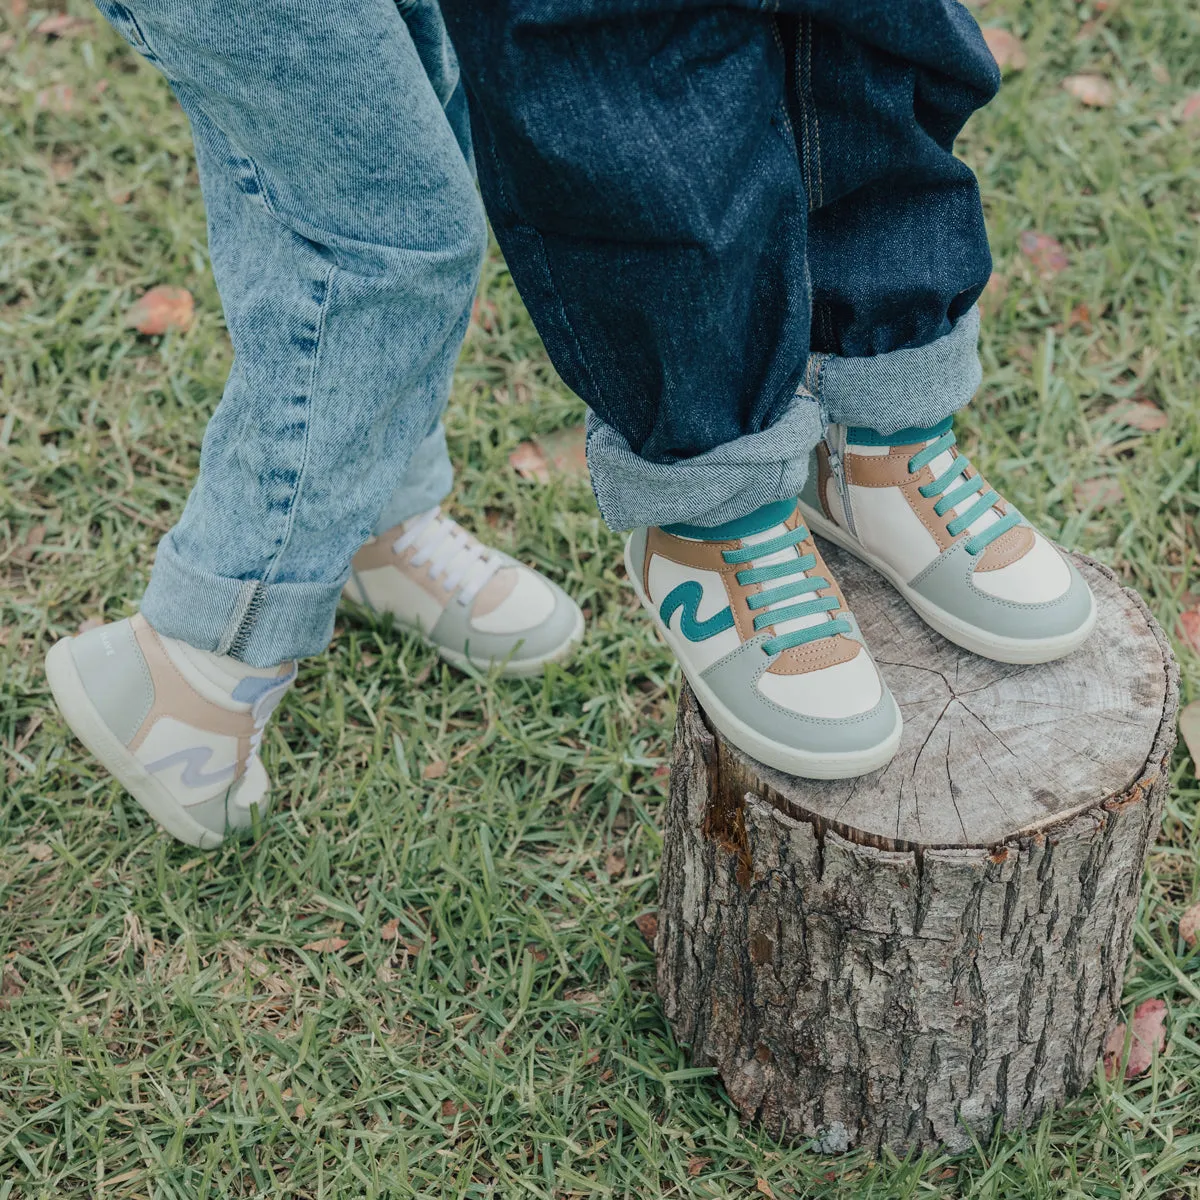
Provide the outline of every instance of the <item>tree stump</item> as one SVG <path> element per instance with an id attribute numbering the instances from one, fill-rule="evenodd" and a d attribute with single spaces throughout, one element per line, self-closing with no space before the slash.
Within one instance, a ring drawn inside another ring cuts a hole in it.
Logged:
<path id="1" fill-rule="evenodd" d="M 815 1139 L 820 1149 L 968 1147 L 972 1133 L 986 1142 L 995 1126 L 1024 1127 L 1089 1084 L 1120 998 L 1144 863 L 1160 822 L 1175 735 L 1179 673 L 1165 638 L 1140 598 L 1098 562 L 1076 558 L 1100 605 L 1097 630 L 1084 648 L 1059 663 L 1022 667 L 997 664 L 960 650 L 927 628 L 880 576 L 841 551 L 823 546 L 901 708 L 906 733 L 891 765 L 861 779 L 820 783 L 786 776 L 747 758 L 711 729 L 686 684 L 680 697 L 659 893 L 658 988 L 672 1027 L 697 1065 L 715 1065 L 740 1115 L 791 1141 Z"/>

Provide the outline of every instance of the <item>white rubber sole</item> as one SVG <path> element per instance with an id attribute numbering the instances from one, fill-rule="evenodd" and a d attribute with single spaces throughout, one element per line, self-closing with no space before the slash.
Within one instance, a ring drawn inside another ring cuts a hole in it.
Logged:
<path id="1" fill-rule="evenodd" d="M 705 713 L 723 736 L 739 749 L 765 765 L 794 776 L 817 780 L 851 778 L 867 774 L 886 766 L 899 748 L 903 727 L 898 711 L 895 729 L 884 742 L 864 750 L 840 753 L 807 751 L 788 746 L 766 737 L 748 725 L 732 712 L 706 682 L 689 668 L 683 647 L 677 637 L 663 621 L 645 595 L 632 563 L 630 552 L 631 541 L 627 540 L 624 553 L 625 568 L 630 583 L 642 604 L 653 620 L 660 634 L 679 662 L 682 671 Z"/>
<path id="2" fill-rule="evenodd" d="M 66 722 L 79 740 L 161 828 L 184 843 L 204 849 L 216 848 L 223 843 L 224 837 L 196 821 L 176 799 L 162 782 L 146 770 L 112 732 L 88 697 L 69 649 L 70 638 L 63 638 L 52 647 L 45 660 L 46 675 L 55 701 Z M 241 785 L 255 789 L 261 783 L 263 795 L 258 802 L 264 808 L 266 775 L 256 758 Z"/>
<path id="3" fill-rule="evenodd" d="M 924 621 L 949 641 L 979 656 L 1007 664 L 1030 665 L 1054 661 L 1077 650 L 1089 637 L 1096 623 L 1097 611 L 1093 595 L 1088 617 L 1082 626 L 1069 633 L 1041 639 L 1020 639 L 999 635 L 965 621 L 933 604 L 913 589 L 885 562 L 871 554 L 825 516 L 801 502 L 800 508 L 806 522 L 812 531 L 863 561 L 884 576 Z"/>

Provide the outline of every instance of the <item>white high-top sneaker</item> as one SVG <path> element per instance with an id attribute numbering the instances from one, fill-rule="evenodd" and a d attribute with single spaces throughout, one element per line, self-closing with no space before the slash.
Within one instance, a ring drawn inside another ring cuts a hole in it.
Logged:
<path id="1" fill-rule="evenodd" d="M 981 656 L 1008 663 L 1039 663 L 1065 656 L 1084 643 L 1095 623 L 1096 611 L 1092 593 L 1072 563 L 990 486 L 957 447 L 950 417 L 933 428 L 904 430 L 886 437 L 871 430 L 830 425 L 825 442 L 816 447 L 800 504 L 813 531 L 848 550 L 880 571 L 929 625 L 951 641 Z"/>
<path id="2" fill-rule="evenodd" d="M 390 612 L 399 624 L 420 633 L 446 660 L 459 667 L 469 663 L 485 670 L 497 665 L 504 676 L 528 676 L 541 673 L 548 662 L 560 662 L 569 657 L 584 636 L 584 617 L 575 602 L 546 577 L 482 543 L 436 507 L 372 538 L 355 555 L 344 595 L 376 612 Z"/>
<path id="3" fill-rule="evenodd" d="M 254 808 L 267 813 L 269 780 L 257 754 L 267 720 L 296 676 L 295 662 L 260 670 L 158 635 L 140 615 L 58 641 L 46 657 L 46 674 L 56 703 L 74 734 L 161 827 L 183 842 L 203 848 L 219 846 L 228 831 L 251 827 Z"/>
<path id="4" fill-rule="evenodd" d="M 709 719 L 731 743 L 768 766 L 807 778 L 841 778 L 864 774 L 887 764 L 899 745 L 902 728 L 900 712 L 864 644 L 861 633 L 793 501 L 765 505 L 746 517 L 712 528 L 681 525 L 636 530 L 628 541 L 624 559 L 629 580 L 672 651 Z"/>

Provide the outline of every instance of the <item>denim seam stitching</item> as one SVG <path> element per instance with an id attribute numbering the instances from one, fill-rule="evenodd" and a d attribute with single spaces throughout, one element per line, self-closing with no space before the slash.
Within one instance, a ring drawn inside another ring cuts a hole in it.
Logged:
<path id="1" fill-rule="evenodd" d="M 317 375 L 324 343 L 323 337 L 327 312 L 331 302 L 333 287 L 333 277 L 338 269 L 336 264 L 330 264 L 324 278 L 325 288 L 315 333 L 316 346 L 313 355 L 307 388 L 306 420 L 304 444 L 302 449 L 300 467 L 290 496 L 285 535 L 282 544 L 269 564 L 263 580 L 264 584 L 269 581 L 281 557 L 287 550 L 294 527 L 296 501 L 302 489 L 305 474 L 309 461 L 309 453 L 311 442 L 311 416 Z"/>
<path id="2" fill-rule="evenodd" d="M 785 82 L 785 98 L 779 106 L 783 124 L 795 154 L 797 141 L 795 132 L 787 108 Z M 771 23 L 771 29 L 773 37 L 780 54 L 786 73 L 786 66 L 788 57 L 786 48 L 779 30 L 779 20 L 777 16 Z"/>

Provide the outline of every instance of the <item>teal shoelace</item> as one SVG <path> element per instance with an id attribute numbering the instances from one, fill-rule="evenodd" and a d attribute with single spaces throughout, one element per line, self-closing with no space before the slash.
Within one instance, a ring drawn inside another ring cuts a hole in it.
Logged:
<path id="1" fill-rule="evenodd" d="M 951 491 L 945 490 L 966 474 L 970 466 L 968 458 L 960 453 L 944 473 L 918 489 L 924 498 L 940 497 L 934 505 L 934 511 L 940 517 L 978 493 L 978 498 L 967 510 L 947 523 L 946 528 L 949 535 L 954 538 L 1001 500 L 998 492 L 986 487 L 983 477 L 977 472 L 974 478 L 966 480 Z M 985 529 L 974 535 L 965 543 L 968 552 L 973 556 L 977 555 L 995 540 L 1020 523 L 1020 515 L 1011 509 Z M 943 453 L 956 446 L 954 430 L 947 430 L 908 461 L 909 473 L 916 473 Z"/>
<path id="2" fill-rule="evenodd" d="M 822 591 L 832 586 L 822 575 L 809 577 L 805 574 L 816 566 L 816 555 L 808 553 L 785 562 L 738 571 L 735 576 L 739 584 L 748 585 L 787 580 L 778 586 L 764 590 L 748 598 L 748 606 L 753 610 L 759 610 L 781 601 L 796 600 L 807 594 Z M 775 636 L 763 643 L 764 652 L 770 655 L 824 638 L 849 632 L 851 627 L 844 618 L 838 617 Z M 722 552 L 722 556 L 729 565 L 749 562 L 797 545 L 809 537 L 809 530 L 802 524 L 795 529 L 758 544 Z M 817 597 L 782 608 L 758 613 L 753 622 L 756 631 L 768 626 L 781 624 L 792 619 L 835 611 L 841 606 L 835 597 Z"/>

